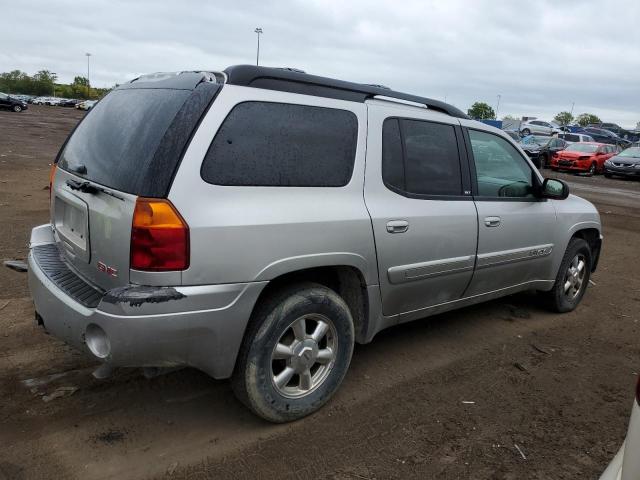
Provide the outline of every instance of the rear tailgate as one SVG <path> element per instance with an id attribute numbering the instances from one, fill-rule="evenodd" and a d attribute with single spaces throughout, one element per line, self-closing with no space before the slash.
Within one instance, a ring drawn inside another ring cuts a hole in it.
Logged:
<path id="1" fill-rule="evenodd" d="M 198 122 L 220 87 L 214 83 L 203 83 L 203 74 L 181 74 L 178 83 L 175 75 L 126 85 L 111 92 L 88 113 L 72 134 L 58 156 L 58 165 L 52 186 L 51 221 L 58 247 L 68 265 L 90 283 L 104 290 L 129 284 L 130 278 L 130 246 L 133 214 L 137 197 L 165 197 L 182 154 Z M 184 75 L 191 76 L 191 82 L 185 81 Z"/>
<path id="2" fill-rule="evenodd" d="M 129 284 L 129 248 L 131 233 L 131 226 L 136 196 L 121 192 L 109 195 L 99 191 L 90 193 L 71 188 L 77 183 L 85 180 L 59 168 L 55 176 L 52 192 L 51 222 L 54 229 L 54 235 L 60 251 L 75 271 L 90 282 L 105 290 Z"/>

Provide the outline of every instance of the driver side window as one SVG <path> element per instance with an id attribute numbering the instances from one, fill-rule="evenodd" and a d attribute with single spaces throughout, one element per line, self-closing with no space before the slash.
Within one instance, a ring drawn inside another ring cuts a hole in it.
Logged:
<path id="1" fill-rule="evenodd" d="M 509 142 L 497 135 L 477 130 L 468 130 L 475 164 L 478 193 L 479 197 L 520 198 L 534 198 L 532 180 L 532 171 L 529 165 L 517 150 Z"/>

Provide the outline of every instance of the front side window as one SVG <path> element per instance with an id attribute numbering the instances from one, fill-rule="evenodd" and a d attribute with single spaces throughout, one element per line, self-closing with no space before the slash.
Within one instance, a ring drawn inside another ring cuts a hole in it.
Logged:
<path id="1" fill-rule="evenodd" d="M 355 159 L 358 125 L 357 117 L 350 111 L 311 106 L 265 102 L 244 102 L 234 107 L 220 127 L 205 157 L 201 170 L 201 177 L 209 183 L 228 186 L 338 187 L 345 186 L 351 179 Z"/>
<path id="2" fill-rule="evenodd" d="M 469 133 L 475 164 L 478 193 L 479 197 L 522 198 L 534 198 L 532 178 L 533 173 L 527 162 L 511 144 L 499 136 L 490 133 L 469 129 Z"/>
<path id="3" fill-rule="evenodd" d="M 383 123 L 383 148 L 382 171 L 385 184 L 399 193 L 413 195 L 458 196 L 462 195 L 462 180 L 457 139 L 454 126 L 418 120 L 390 118 Z"/>

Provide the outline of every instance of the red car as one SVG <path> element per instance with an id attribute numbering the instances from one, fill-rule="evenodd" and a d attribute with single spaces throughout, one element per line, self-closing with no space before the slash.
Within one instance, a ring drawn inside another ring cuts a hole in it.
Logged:
<path id="1" fill-rule="evenodd" d="M 591 174 L 602 173 L 604 170 L 604 162 L 619 152 L 618 147 L 613 145 L 591 142 L 572 143 L 564 150 L 557 152 L 552 156 L 550 165 L 553 170 L 565 170 L 579 172 L 586 172 Z"/>

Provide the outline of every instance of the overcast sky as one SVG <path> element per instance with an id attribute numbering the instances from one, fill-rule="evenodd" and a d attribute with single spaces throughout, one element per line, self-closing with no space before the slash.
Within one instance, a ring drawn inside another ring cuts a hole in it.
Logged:
<path id="1" fill-rule="evenodd" d="M 310 73 L 359 82 L 384 84 L 394 89 L 448 101 L 465 111 L 475 101 L 485 101 L 495 108 L 498 95 L 502 95 L 498 115 L 533 116 L 548 119 L 575 103 L 574 114 L 588 112 L 630 128 L 640 121 L 640 0 L 598 1 L 565 0 L 501 1 L 492 0 L 386 1 L 335 0 L 181 1 L 144 0 L 136 1 L 13 1 L 3 6 L 3 26 L 0 30 L 0 71 L 19 69 L 31 74 L 43 68 L 57 73 L 61 82 L 71 82 L 76 75 L 86 75 L 86 52 L 91 52 L 91 83 L 97 87 L 111 86 L 148 72 L 202 69 L 219 70 L 233 64 L 255 63 L 256 46 L 255 27 L 262 26 L 260 65 L 297 67 Z"/>

